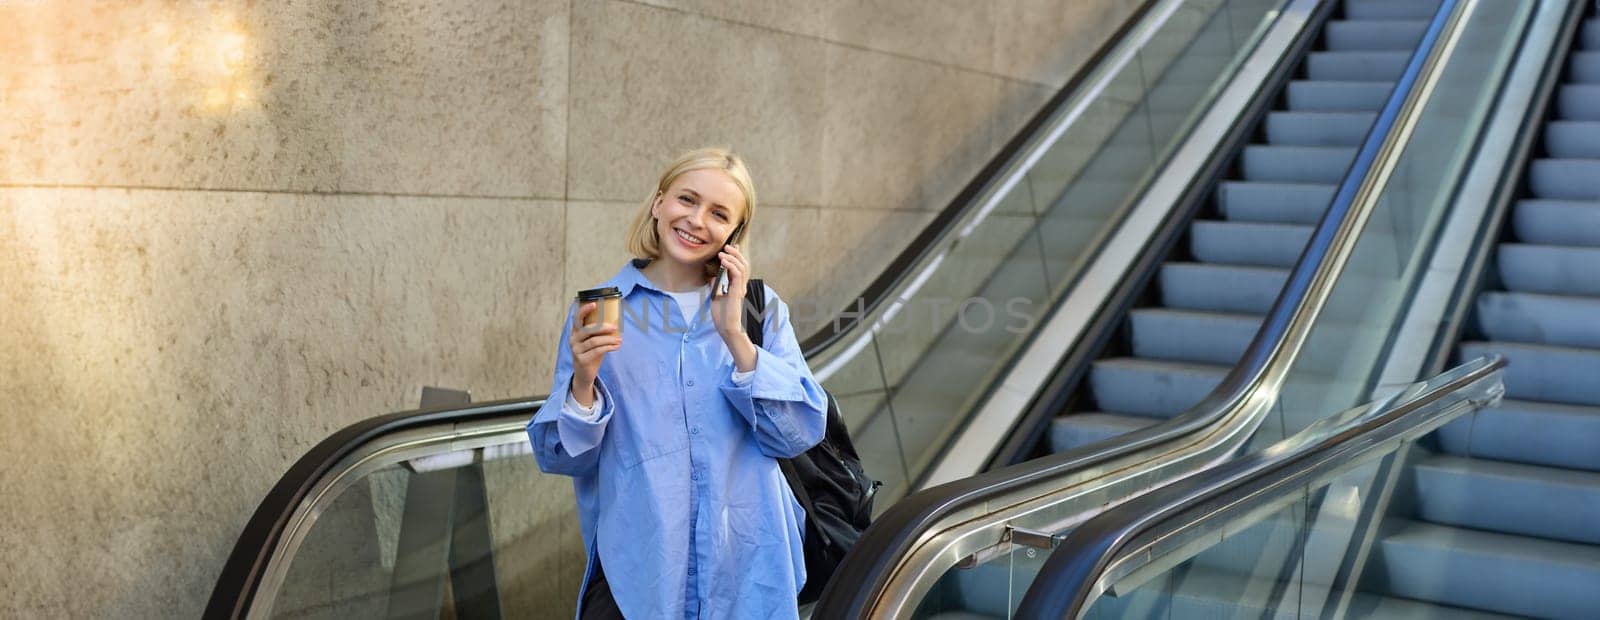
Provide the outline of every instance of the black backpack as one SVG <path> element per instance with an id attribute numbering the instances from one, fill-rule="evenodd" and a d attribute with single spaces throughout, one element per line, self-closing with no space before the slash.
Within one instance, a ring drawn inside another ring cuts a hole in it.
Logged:
<path id="1" fill-rule="evenodd" d="M 845 555 L 871 522 L 873 497 L 882 483 L 868 478 L 839 413 L 836 399 L 829 393 L 825 435 L 821 442 L 804 453 L 789 459 L 778 459 L 778 463 L 796 498 L 806 512 L 806 530 L 804 547 L 807 581 L 799 596 L 800 605 L 815 601 Z M 762 346 L 765 305 L 765 288 L 763 280 L 753 279 L 748 282 L 744 320 L 746 332 L 757 347 Z"/>

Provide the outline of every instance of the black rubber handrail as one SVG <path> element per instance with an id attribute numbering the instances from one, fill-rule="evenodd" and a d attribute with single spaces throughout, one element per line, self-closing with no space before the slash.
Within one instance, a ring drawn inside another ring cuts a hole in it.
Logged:
<path id="1" fill-rule="evenodd" d="M 545 394 L 478 405 L 397 412 L 356 422 L 327 437 L 298 459 L 261 500 L 235 543 L 214 586 L 203 617 L 212 618 L 240 618 L 250 609 L 264 572 L 290 518 L 322 477 L 331 471 L 339 461 L 376 438 L 399 431 L 442 424 L 470 422 L 519 412 L 531 416 L 544 401 Z M 936 246 L 936 241 L 974 205 L 976 200 L 1021 153 L 1029 141 L 1071 97 L 1128 32 L 1141 21 L 1157 0 L 1144 0 L 1081 67 L 878 276 L 861 294 L 861 316 L 846 315 L 850 320 L 830 322 L 802 341 L 801 348 L 807 359 L 818 356 L 860 325 L 860 317 L 871 315 Z"/>
<path id="2" fill-rule="evenodd" d="M 900 559 L 918 543 L 923 532 L 949 516 L 986 508 L 994 499 L 1145 450 L 1205 432 L 1241 403 L 1277 358 L 1277 350 L 1298 310 L 1314 292 L 1315 275 L 1333 258 L 1336 250 L 1359 239 L 1359 230 L 1341 238 L 1339 234 L 1370 169 L 1377 158 L 1447 20 L 1459 0 L 1444 0 L 1349 169 L 1363 174 L 1347 174 L 1258 333 L 1232 370 L 1206 398 L 1185 412 L 1158 424 L 1061 453 L 1052 454 L 920 491 L 902 499 L 880 516 L 848 553 L 815 608 L 819 618 L 865 618 L 887 587 Z M 1277 66 L 1269 85 L 1288 79 L 1332 12 L 1332 2 L 1324 2 Z M 1072 396 L 1063 392 L 1072 385 L 1072 371 L 1080 376 L 1093 354 L 1075 351 L 1068 359 L 1081 367 L 1058 372 L 1051 391 L 1034 400 L 1028 414 L 1037 426 L 1039 417 Z M 1277 89 L 1263 87 L 1249 108 L 1260 117 L 1275 98 Z M 1202 200 L 1214 179 L 1197 176 L 1184 200 Z M 1217 149 L 1206 168 L 1215 171 L 1232 159 L 1232 150 Z M 1236 140 L 1254 130 L 1259 117 L 1237 125 L 1230 138 Z M 1150 278 L 1151 259 L 1146 255 L 1142 279 Z M 1014 451 L 1027 448 L 1014 442 L 1005 448 Z"/>
<path id="3" fill-rule="evenodd" d="M 1504 359 L 1496 355 L 1481 367 L 1306 446 L 1287 453 L 1263 451 L 1231 461 L 1199 475 L 1169 484 L 1093 517 L 1074 529 L 1051 553 L 1025 593 L 1016 613 L 1017 618 L 1079 618 L 1106 570 L 1125 555 L 1129 545 L 1157 528 L 1183 528 L 1217 514 L 1207 509 L 1248 498 L 1260 501 L 1267 491 L 1303 493 L 1309 478 L 1331 464 L 1344 463 L 1373 450 L 1395 449 L 1392 440 L 1433 421 L 1432 417 L 1414 414 L 1450 395 L 1493 376 L 1505 365 Z"/>
<path id="4" fill-rule="evenodd" d="M 223 567 L 204 612 L 204 618 L 241 618 L 250 609 L 263 576 L 291 518 L 321 480 L 349 455 L 378 438 L 407 430 L 444 424 L 455 425 L 511 415 L 532 416 L 544 402 L 544 396 L 533 398 L 510 399 L 476 404 L 403 411 L 372 418 L 347 426 L 320 442 L 294 463 L 263 498 L 234 545 Z"/>

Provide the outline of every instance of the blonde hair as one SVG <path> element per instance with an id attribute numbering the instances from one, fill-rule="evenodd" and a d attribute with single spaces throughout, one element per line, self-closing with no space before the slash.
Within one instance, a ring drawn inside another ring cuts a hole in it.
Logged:
<path id="1" fill-rule="evenodd" d="M 713 169 L 726 173 L 744 195 L 745 203 L 741 218 L 734 226 L 744 225 L 736 235 L 727 241 L 736 244 L 748 257 L 748 249 L 743 240 L 748 237 L 757 202 L 750 174 L 742 158 L 724 147 L 707 147 L 686 152 L 674 160 L 662 173 L 654 189 L 643 202 L 629 229 L 626 241 L 627 250 L 637 258 L 654 260 L 660 257 L 661 242 L 654 217 L 651 212 L 656 199 L 667 191 L 680 176 L 694 170 Z M 707 264 L 707 277 L 713 277 L 717 270 L 714 264 Z"/>

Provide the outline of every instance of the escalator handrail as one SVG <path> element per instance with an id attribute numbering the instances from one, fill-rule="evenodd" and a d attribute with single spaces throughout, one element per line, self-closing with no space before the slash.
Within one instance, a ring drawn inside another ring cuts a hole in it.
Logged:
<path id="1" fill-rule="evenodd" d="M 233 546 L 214 587 L 203 616 L 207 618 L 242 618 L 250 610 L 266 570 L 291 520 L 325 478 L 336 473 L 336 467 L 360 449 L 382 438 L 413 429 L 443 426 L 448 429 L 484 420 L 512 415 L 531 417 L 545 401 L 544 396 L 486 402 L 465 406 L 447 406 L 397 412 L 364 420 L 347 426 L 320 442 L 295 462 L 263 498 Z"/>
<path id="2" fill-rule="evenodd" d="M 359 421 L 331 434 L 295 461 L 262 499 L 233 545 L 210 595 L 204 616 L 208 618 L 235 618 L 244 616 L 251 607 L 265 571 L 289 521 L 321 479 L 330 474 L 338 463 L 368 443 L 401 431 L 434 426 L 446 427 L 522 412 L 531 417 L 546 398 L 546 394 L 459 407 L 443 407 L 396 412 Z M 1032 137 L 1054 117 L 1126 35 L 1141 22 L 1158 0 L 1143 0 L 1047 102 L 952 200 L 943 208 L 858 297 L 862 301 L 860 314 L 840 313 L 844 320 L 828 323 L 800 343 L 807 360 L 821 355 L 856 330 L 913 276 L 916 267 L 925 264 L 947 234 L 958 227 L 988 189 L 1023 157 Z"/>
<path id="3" fill-rule="evenodd" d="M 1315 442 L 1282 452 L 1269 449 L 1229 462 L 1207 472 L 1170 484 L 1099 514 L 1080 525 L 1054 549 L 1027 590 L 1015 615 L 1020 618 L 1078 618 L 1103 586 L 1106 573 L 1126 559 L 1151 559 L 1147 547 L 1131 545 L 1135 541 L 1168 536 L 1203 525 L 1223 512 L 1216 507 L 1227 506 L 1230 513 L 1262 505 L 1280 495 L 1304 493 L 1313 479 L 1328 474 L 1328 469 L 1353 464 L 1357 458 L 1374 452 L 1387 453 L 1401 448 L 1400 437 L 1413 442 L 1417 436 L 1471 410 L 1482 407 L 1501 397 L 1504 389 L 1501 371 L 1506 361 L 1498 355 L 1468 363 L 1480 366 L 1449 382 L 1358 421 Z M 1486 382 L 1484 399 L 1466 399 L 1467 407 L 1452 406 L 1447 413 L 1427 415 L 1429 406 Z"/>
<path id="4" fill-rule="evenodd" d="M 1441 35 L 1457 16 L 1460 0 L 1443 0 L 1356 157 L 1345 177 L 1278 298 L 1241 360 L 1206 398 L 1188 410 L 1164 422 L 1092 444 L 926 489 L 904 498 L 879 517 L 847 556 L 815 609 L 824 617 L 862 618 L 871 616 L 905 557 L 930 538 L 926 533 L 945 521 L 970 527 L 1004 507 L 994 503 L 1009 497 L 1039 498 L 1060 488 L 1054 481 L 1142 453 L 1159 454 L 1190 444 L 1254 402 L 1276 400 L 1277 385 L 1299 353 L 1358 239 L 1363 222 L 1376 205 L 1372 174 L 1399 154 L 1399 135 L 1391 135 L 1401 118 L 1416 117 L 1425 98 L 1414 92 L 1420 76 L 1438 71 Z M 1018 506 L 1030 499 L 1006 501 Z"/>

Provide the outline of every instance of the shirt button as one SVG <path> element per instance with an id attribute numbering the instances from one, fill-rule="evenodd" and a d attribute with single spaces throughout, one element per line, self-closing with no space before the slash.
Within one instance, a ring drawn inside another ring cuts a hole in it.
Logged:
<path id="1" fill-rule="evenodd" d="M 691 479 L 697 481 L 700 479 L 700 475 L 698 471 L 696 471 L 691 473 Z"/>
<path id="2" fill-rule="evenodd" d="M 687 570 L 687 574 L 693 575 L 696 573 L 696 569 L 694 566 L 690 566 Z"/>
<path id="3" fill-rule="evenodd" d="M 697 435 L 700 431 L 699 427 L 698 426 L 690 428 L 690 432 L 691 434 L 695 434 Z"/>
<path id="4" fill-rule="evenodd" d="M 686 386 L 691 387 L 695 386 L 695 381 L 691 379 L 686 382 Z"/>

